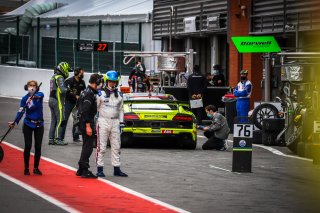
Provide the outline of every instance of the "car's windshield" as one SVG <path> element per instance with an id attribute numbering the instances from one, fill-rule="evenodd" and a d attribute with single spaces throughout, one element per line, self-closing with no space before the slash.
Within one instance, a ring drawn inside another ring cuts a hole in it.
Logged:
<path id="1" fill-rule="evenodd" d="M 178 109 L 178 105 L 176 104 L 158 103 L 132 103 L 132 105 L 129 105 L 130 108 L 134 110 L 176 110 Z"/>

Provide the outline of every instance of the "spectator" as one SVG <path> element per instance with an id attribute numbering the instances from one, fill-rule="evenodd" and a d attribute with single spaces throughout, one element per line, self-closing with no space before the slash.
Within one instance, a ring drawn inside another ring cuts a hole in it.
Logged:
<path id="1" fill-rule="evenodd" d="M 148 76 L 145 73 L 145 67 L 144 69 L 140 61 L 138 61 L 137 60 L 136 65 L 129 75 L 128 83 L 131 88 L 132 92 L 146 92 L 150 90 L 150 84 Z"/>
<path id="2" fill-rule="evenodd" d="M 219 65 L 214 65 L 213 68 L 212 72 L 211 70 L 211 75 L 209 75 L 208 80 L 209 80 L 209 84 L 212 86 L 225 86 L 225 78 L 223 74 L 222 73 L 221 66 Z"/>
<path id="3" fill-rule="evenodd" d="M 200 69 L 198 65 L 194 65 L 193 73 L 188 77 L 187 83 L 187 87 L 191 108 L 192 112 L 193 112 L 197 119 L 197 124 L 201 124 L 202 120 L 203 106 L 203 95 L 207 86 L 207 80 L 205 76 L 201 74 Z"/>

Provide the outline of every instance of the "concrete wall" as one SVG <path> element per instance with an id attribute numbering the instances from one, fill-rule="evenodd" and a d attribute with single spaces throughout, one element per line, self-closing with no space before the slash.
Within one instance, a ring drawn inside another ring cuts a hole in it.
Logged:
<path id="1" fill-rule="evenodd" d="M 17 97 L 21 97 L 25 95 L 26 91 L 24 90 L 24 86 L 28 80 L 36 80 L 38 83 L 42 82 L 42 85 L 40 89 L 45 95 L 45 100 L 48 100 L 49 94 L 49 90 L 50 86 L 49 85 L 50 79 L 53 74 L 52 70 L 41 69 L 29 68 L 9 66 L 4 66 L 0 65 L 0 95 L 2 96 Z M 122 86 L 127 86 L 128 76 L 122 76 L 121 79 Z M 84 80 L 88 85 L 89 76 L 93 73 L 85 73 Z M 70 72 L 70 76 L 74 75 Z"/>

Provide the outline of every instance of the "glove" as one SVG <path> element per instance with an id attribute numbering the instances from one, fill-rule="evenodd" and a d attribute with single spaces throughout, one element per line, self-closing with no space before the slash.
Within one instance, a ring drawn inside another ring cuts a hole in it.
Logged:
<path id="1" fill-rule="evenodd" d="M 92 129 L 90 125 L 91 124 L 86 124 L 86 133 L 88 136 L 92 136 Z"/>
<path id="2" fill-rule="evenodd" d="M 120 126 L 120 135 L 123 131 L 124 126 L 125 128 L 125 123 L 122 123 L 121 121 Z"/>

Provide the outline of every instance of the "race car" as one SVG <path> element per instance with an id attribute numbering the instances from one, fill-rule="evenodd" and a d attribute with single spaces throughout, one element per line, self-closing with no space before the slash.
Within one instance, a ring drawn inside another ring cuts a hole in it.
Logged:
<path id="1" fill-rule="evenodd" d="M 151 139 L 154 138 L 172 138 L 180 144 L 184 149 L 195 149 L 197 144 L 196 119 L 190 109 L 189 103 L 179 101 L 173 96 L 169 94 L 145 93 L 130 93 L 128 94 L 124 94 L 124 121 L 125 125 L 122 130 L 121 139 L 122 146 L 132 145 L 134 143 L 134 139 L 145 138 Z"/>

